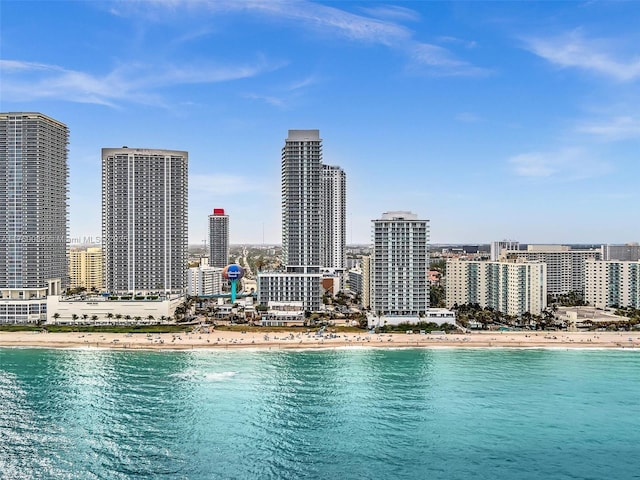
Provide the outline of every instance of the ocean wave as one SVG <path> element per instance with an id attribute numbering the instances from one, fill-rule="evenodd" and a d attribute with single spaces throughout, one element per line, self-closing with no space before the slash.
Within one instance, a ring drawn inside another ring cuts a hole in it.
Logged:
<path id="1" fill-rule="evenodd" d="M 208 373 L 204 374 L 204 379 L 210 381 L 222 381 L 227 379 L 232 378 L 238 374 L 238 372 L 232 371 L 227 371 L 223 372 L 216 372 Z"/>

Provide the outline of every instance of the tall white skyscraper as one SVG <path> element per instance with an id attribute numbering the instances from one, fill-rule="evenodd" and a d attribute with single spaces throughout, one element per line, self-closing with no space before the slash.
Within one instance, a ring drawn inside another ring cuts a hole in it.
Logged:
<path id="1" fill-rule="evenodd" d="M 321 266 L 340 270 L 345 268 L 346 218 L 346 175 L 339 167 L 322 165 L 322 141 L 317 130 L 289 130 L 282 152 L 282 235 L 284 272 L 261 272 L 258 277 L 258 301 L 263 304 L 275 302 L 291 305 L 298 304 L 305 312 L 318 311 L 321 307 Z"/>
<path id="2" fill-rule="evenodd" d="M 209 266 L 214 267 L 223 268 L 229 264 L 229 217 L 225 213 L 224 209 L 219 208 L 215 208 L 209 218 Z"/>
<path id="3" fill-rule="evenodd" d="M 429 288 L 427 279 L 429 238 L 429 220 L 419 220 L 416 214 L 404 211 L 385 212 L 381 219 L 373 220 L 373 238 L 374 242 L 371 263 L 371 310 L 377 314 L 414 317 L 426 314 L 429 304 Z"/>
<path id="4" fill-rule="evenodd" d="M 334 269 L 346 269 L 346 263 L 346 176 L 344 171 L 338 166 L 323 165 L 321 175 L 321 196 L 322 202 L 321 225 L 321 266 Z"/>
<path id="5" fill-rule="evenodd" d="M 42 300 L 49 294 L 60 294 L 59 290 L 67 284 L 68 274 L 67 242 L 68 224 L 67 208 L 68 188 L 67 146 L 69 133 L 65 124 L 39 113 L 0 113 L 0 322 L 29 322 L 46 319 L 46 301 Z"/>
<path id="6" fill-rule="evenodd" d="M 178 294 L 184 294 L 186 287 L 188 235 L 187 217 L 188 185 L 188 153 L 184 151 L 124 148 L 102 148 L 102 218 L 105 286 L 108 291 L 114 293 L 156 292 Z"/>
<path id="7" fill-rule="evenodd" d="M 321 183 L 322 161 L 322 144 L 318 130 L 290 130 L 282 151 L 282 224 L 283 262 L 288 271 L 299 273 L 316 273 L 320 271 L 321 260 L 320 256 L 321 244 L 320 238 L 321 220 Z"/>

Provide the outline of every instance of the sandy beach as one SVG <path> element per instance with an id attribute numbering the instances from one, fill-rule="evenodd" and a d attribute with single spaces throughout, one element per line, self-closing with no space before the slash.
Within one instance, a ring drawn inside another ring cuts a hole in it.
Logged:
<path id="1" fill-rule="evenodd" d="M 159 334 L 71 333 L 10 332 L 0 332 L 0 347 L 83 348 L 144 349 L 213 349 L 254 348 L 277 349 L 367 347 L 405 348 L 470 347 L 563 348 L 640 348 L 640 332 L 481 332 L 466 334 L 433 335 L 397 333 L 390 334 L 344 333 L 319 335 L 294 330 L 290 332 L 259 332 L 213 331 L 206 333 Z"/>

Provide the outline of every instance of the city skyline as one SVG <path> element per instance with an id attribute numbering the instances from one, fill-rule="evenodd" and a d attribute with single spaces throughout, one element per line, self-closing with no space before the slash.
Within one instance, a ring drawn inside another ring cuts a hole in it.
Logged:
<path id="1" fill-rule="evenodd" d="M 403 2 L 395 5 L 376 2 L 249 2 L 160 0 L 152 2 L 4 2 L 1 23 L 0 110 L 4 112 L 40 112 L 69 126 L 70 236 L 100 237 L 100 149 L 110 146 L 190 151 L 189 244 L 199 244 L 207 237 L 207 214 L 220 204 L 234 220 L 230 243 L 279 244 L 281 231 L 279 155 L 288 129 L 319 129 L 322 133 L 324 163 L 341 166 L 348 176 L 347 244 L 370 244 L 370 223 L 381 211 L 410 210 L 431 221 L 433 243 L 485 243 L 509 237 L 525 243 L 626 243 L 640 240 L 638 177 L 640 70 L 638 60 L 637 3 L 481 3 Z"/>

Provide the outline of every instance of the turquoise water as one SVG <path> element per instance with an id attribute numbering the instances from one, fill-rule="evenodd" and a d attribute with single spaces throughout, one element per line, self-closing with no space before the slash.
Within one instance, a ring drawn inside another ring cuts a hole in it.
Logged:
<path id="1" fill-rule="evenodd" d="M 640 352 L 609 350 L 517 350 L 497 349 L 278 351 L 133 352 L 88 350 L 0 349 L 0 479 L 543 479 L 640 479 Z"/>

